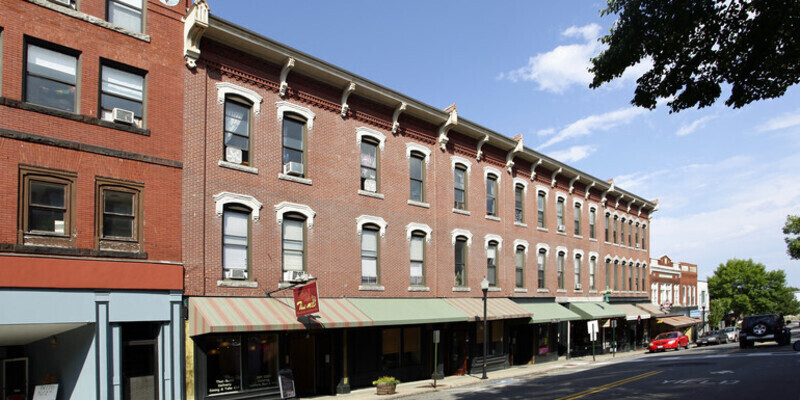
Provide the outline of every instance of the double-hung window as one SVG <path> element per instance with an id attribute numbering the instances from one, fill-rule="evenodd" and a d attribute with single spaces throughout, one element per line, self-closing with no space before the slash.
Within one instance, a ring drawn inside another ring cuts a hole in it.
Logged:
<path id="1" fill-rule="evenodd" d="M 647 227 L 643 225 L 642 228 L 641 247 L 642 249 L 646 249 L 646 231 Z"/>
<path id="2" fill-rule="evenodd" d="M 237 207 L 226 207 L 223 212 L 223 250 L 222 258 L 223 270 L 225 278 L 246 279 L 249 265 L 249 221 L 250 211 L 243 208 Z"/>
<path id="3" fill-rule="evenodd" d="M 143 0 L 108 0 L 107 13 L 107 17 L 109 22 L 134 32 L 143 32 Z"/>
<path id="4" fill-rule="evenodd" d="M 20 239 L 21 244 L 67 247 L 74 246 L 74 236 L 75 230 L 74 221 L 77 174 L 71 172 L 50 170 L 25 166 L 20 168 L 20 190 L 23 203 L 20 210 L 22 214 L 20 219 L 22 235 Z"/>
<path id="5" fill-rule="evenodd" d="M 545 192 L 539 191 L 537 194 L 537 219 L 539 228 L 545 228 L 545 216 L 546 196 Z"/>
<path id="6" fill-rule="evenodd" d="M 106 65 L 101 66 L 101 115 L 104 120 L 119 122 L 129 123 L 119 116 L 117 116 L 115 121 L 114 109 L 127 111 L 133 114 L 131 123 L 138 127 L 142 127 L 144 118 L 144 85 L 145 79 L 143 73 L 136 73 Z"/>
<path id="7" fill-rule="evenodd" d="M 454 248 L 454 262 L 455 266 L 454 273 L 454 286 L 459 287 L 466 286 L 467 278 L 466 274 L 467 260 L 467 239 L 460 235 L 456 240 Z"/>
<path id="8" fill-rule="evenodd" d="M 490 286 L 497 286 L 497 266 L 498 246 L 497 242 L 489 241 L 487 249 L 487 277 Z"/>
<path id="9" fill-rule="evenodd" d="M 596 273 L 597 261 L 597 257 L 592 256 L 591 258 L 590 256 L 589 271 L 589 289 L 592 290 L 596 290 Z"/>
<path id="10" fill-rule="evenodd" d="M 78 63 L 77 52 L 64 49 L 58 51 L 28 43 L 26 52 L 25 101 L 27 102 L 70 112 L 77 112 L 77 69 Z"/>
<path id="11" fill-rule="evenodd" d="M 615 260 L 614 263 L 614 282 L 613 289 L 615 292 L 619 290 L 619 261 Z"/>
<path id="12" fill-rule="evenodd" d="M 565 252 L 559 252 L 557 258 L 557 277 L 558 289 L 564 289 L 565 287 L 564 279 L 565 257 Z"/>
<path id="13" fill-rule="evenodd" d="M 140 183 L 102 178 L 97 178 L 98 228 L 98 245 L 101 250 L 128 251 L 136 252 L 141 250 L 141 220 L 142 210 L 141 195 L 144 185 Z"/>
<path id="14" fill-rule="evenodd" d="M 454 173 L 454 209 L 461 210 L 466 210 L 466 188 L 467 190 L 466 181 L 466 168 L 459 164 L 455 166 Z"/>
<path id="15" fill-rule="evenodd" d="M 524 187 L 521 185 L 515 185 L 515 222 L 520 223 L 524 223 Z"/>
<path id="16" fill-rule="evenodd" d="M 607 212 L 605 215 L 605 232 L 604 239 L 607 244 L 609 241 L 610 221 L 610 216 Z"/>
<path id="17" fill-rule="evenodd" d="M 425 258 L 424 247 L 425 237 L 423 232 L 413 232 L 411 236 L 410 247 L 410 285 L 415 286 L 422 286 L 424 283 L 424 274 Z"/>
<path id="18" fill-rule="evenodd" d="M 424 155 L 414 152 L 409 159 L 410 175 L 410 200 L 415 201 L 420 203 L 425 201 L 424 182 Z"/>
<path id="19" fill-rule="evenodd" d="M 486 179 L 486 215 L 493 216 L 497 216 L 497 178 L 493 175 L 488 175 Z"/>
<path id="20" fill-rule="evenodd" d="M 563 198 L 558 198 L 557 201 L 556 217 L 557 217 L 558 232 L 564 232 L 565 228 L 564 227 L 565 223 L 564 212 L 565 202 Z"/>
<path id="21" fill-rule="evenodd" d="M 307 173 L 305 166 L 305 148 L 304 144 L 306 124 L 304 120 L 287 113 L 283 119 L 283 154 L 282 159 L 285 174 L 301 177 L 305 177 Z"/>
<path id="22" fill-rule="evenodd" d="M 377 227 L 368 225 L 363 228 L 361 235 L 361 257 L 362 263 L 361 283 L 365 285 L 378 285 L 378 267 L 379 260 L 378 237 L 379 231 Z"/>
<path id="23" fill-rule="evenodd" d="M 230 162 L 235 164 L 250 165 L 251 161 L 250 118 L 251 106 L 247 103 L 235 98 L 227 97 L 225 100 L 224 136 L 225 156 L 225 161 Z"/>
<path id="24" fill-rule="evenodd" d="M 574 261 L 574 286 L 575 290 L 582 290 L 581 279 L 581 264 L 582 258 L 581 254 L 576 254 Z"/>
<path id="25" fill-rule="evenodd" d="M 305 219 L 296 215 L 288 215 L 283 219 L 282 228 L 282 256 L 283 272 L 296 271 L 305 271 Z"/>
<path id="26" fill-rule="evenodd" d="M 612 285 L 611 280 L 611 261 L 610 259 L 606 259 L 605 264 L 605 276 L 606 290 L 611 289 Z"/>
<path id="27" fill-rule="evenodd" d="M 538 275 L 537 277 L 538 281 L 538 289 L 546 289 L 545 283 L 546 251 L 545 249 L 540 249 L 538 253 L 537 263 Z"/>
<path id="28" fill-rule="evenodd" d="M 633 222 L 632 220 L 629 220 L 628 225 L 627 238 L 628 246 L 631 247 L 633 246 L 632 240 Z"/>
<path id="29" fill-rule="evenodd" d="M 525 246 L 517 246 L 515 253 L 516 288 L 524 288 L 524 278 L 525 256 Z"/>
<path id="30" fill-rule="evenodd" d="M 618 243 L 617 238 L 618 216 L 614 216 L 613 221 L 613 243 Z"/>
<path id="31" fill-rule="evenodd" d="M 366 139 L 361 141 L 361 190 L 368 192 L 374 193 L 378 192 L 378 144 Z"/>
<path id="32" fill-rule="evenodd" d="M 633 280 L 634 268 L 632 263 L 631 262 L 628 266 L 628 289 L 629 291 L 633 291 Z"/>
<path id="33" fill-rule="evenodd" d="M 596 239 L 596 209 L 592 208 L 590 208 L 589 217 L 589 227 L 590 231 L 589 231 L 591 240 L 592 239 Z"/>
<path id="34" fill-rule="evenodd" d="M 574 235 L 579 236 L 581 235 L 581 204 L 579 203 L 575 203 L 574 206 Z"/>

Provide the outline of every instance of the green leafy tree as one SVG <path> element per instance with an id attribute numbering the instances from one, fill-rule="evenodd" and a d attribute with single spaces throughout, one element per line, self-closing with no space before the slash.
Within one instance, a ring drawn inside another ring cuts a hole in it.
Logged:
<path id="1" fill-rule="evenodd" d="M 670 112 L 676 112 L 689 108 L 710 106 L 720 97 L 723 84 L 730 84 L 731 94 L 724 104 L 738 108 L 757 100 L 779 97 L 791 86 L 800 81 L 800 2 L 793 0 L 607 0 L 608 7 L 601 11 L 601 15 L 616 14 L 618 18 L 607 35 L 600 40 L 609 47 L 592 60 L 594 77 L 590 87 L 596 88 L 620 76 L 626 69 L 642 61 L 652 61 L 652 67 L 638 79 L 632 104 L 650 109 L 654 109 L 659 98 L 669 99 Z"/>
<path id="2" fill-rule="evenodd" d="M 783 229 L 783 233 L 788 236 L 784 239 L 787 244 L 787 252 L 792 259 L 800 259 L 800 216 L 788 215 L 786 223 Z"/>
<path id="3" fill-rule="evenodd" d="M 730 299 L 726 298 L 718 299 L 712 298 L 709 302 L 710 309 L 707 316 L 707 321 L 712 330 L 719 326 L 720 322 L 724 320 L 726 315 L 730 309 Z"/>
<path id="4" fill-rule="evenodd" d="M 792 293 L 798 289 L 786 286 L 786 276 L 783 270 L 767 271 L 765 265 L 749 260 L 731 259 L 718 267 L 713 276 L 708 279 L 709 295 L 712 300 L 710 314 L 721 313 L 727 318 L 734 321 L 751 314 L 777 313 L 787 315 L 800 313 L 800 304 Z"/>

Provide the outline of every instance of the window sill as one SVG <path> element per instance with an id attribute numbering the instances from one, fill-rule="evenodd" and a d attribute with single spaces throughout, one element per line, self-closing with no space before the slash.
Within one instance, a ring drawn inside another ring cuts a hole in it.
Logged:
<path id="1" fill-rule="evenodd" d="M 564 232 L 557 232 L 558 235 L 565 236 L 565 237 L 568 235 Z"/>
<path id="2" fill-rule="evenodd" d="M 381 199 L 384 199 L 384 195 L 380 193 L 375 193 L 362 190 L 358 190 L 358 194 L 364 196 Z"/>
<path id="3" fill-rule="evenodd" d="M 590 290 L 589 293 L 592 294 L 596 294 L 599 292 L 596 290 Z"/>
<path id="4" fill-rule="evenodd" d="M 583 290 L 573 290 L 573 293 L 582 294 L 583 292 Z"/>
<path id="5" fill-rule="evenodd" d="M 409 286 L 408 289 L 409 292 L 429 292 L 430 290 L 430 288 L 426 286 Z"/>
<path id="6" fill-rule="evenodd" d="M 49 9 L 74 18 L 126 35 L 139 40 L 141 40 L 150 43 L 150 36 L 146 34 L 132 31 L 121 27 L 104 20 L 73 9 L 69 7 L 59 5 L 47 0 L 26 0 L 29 2 Z"/>
<path id="7" fill-rule="evenodd" d="M 516 293 L 528 293 L 528 290 L 524 288 L 515 288 L 514 291 Z"/>
<path id="8" fill-rule="evenodd" d="M 472 214 L 469 211 L 453 208 L 452 212 L 457 214 L 468 215 L 468 216 Z"/>
<path id="9" fill-rule="evenodd" d="M 501 220 L 501 218 L 491 215 L 487 215 L 486 214 L 485 219 L 500 222 Z"/>
<path id="10" fill-rule="evenodd" d="M 407 203 L 409 205 L 426 208 L 430 208 L 430 204 L 428 203 L 420 202 L 412 200 L 408 200 Z"/>
<path id="11" fill-rule="evenodd" d="M 359 285 L 359 290 L 362 291 L 385 291 L 385 287 L 381 285 L 373 285 L 369 284 L 371 285 Z"/>
<path id="12" fill-rule="evenodd" d="M 150 136 L 150 130 L 136 127 L 130 125 L 120 124 L 85 115 L 75 113 L 56 109 L 31 103 L 24 102 L 4 97 L 0 97 L 0 105 L 2 105 L 18 109 L 35 112 L 47 115 L 84 123 L 146 136 Z"/>
<path id="13" fill-rule="evenodd" d="M 549 232 L 547 228 L 539 227 L 537 227 L 537 230 L 543 232 Z"/>
<path id="14" fill-rule="evenodd" d="M 568 292 L 564 289 L 559 289 L 555 292 L 560 293 L 566 293 Z"/>
<path id="15" fill-rule="evenodd" d="M 229 162 L 221 160 L 218 161 L 218 166 L 222 167 L 236 170 L 253 174 L 258 174 L 258 169 L 253 167 L 248 166 Z"/>
<path id="16" fill-rule="evenodd" d="M 454 292 L 470 292 L 472 288 L 468 287 L 453 287 L 452 290 Z"/>
<path id="17" fill-rule="evenodd" d="M 61 247 L 38 245 L 21 245 L 5 243 L 0 243 L 0 252 L 5 252 L 48 255 L 105 258 L 136 259 L 147 259 L 148 256 L 146 252 L 135 252 L 113 251 L 67 247 Z"/>
<path id="18" fill-rule="evenodd" d="M 258 288 L 258 283 L 254 281 L 240 280 L 242 281 L 236 280 L 217 280 L 217 286 L 220 287 L 246 288 Z"/>
<path id="19" fill-rule="evenodd" d="M 589 241 L 593 242 L 597 242 L 599 241 L 595 238 L 589 238 Z"/>
<path id="20" fill-rule="evenodd" d="M 579 239 L 583 239 L 583 236 L 581 235 L 573 235 L 574 238 Z"/>
<path id="21" fill-rule="evenodd" d="M 488 290 L 488 292 L 500 292 L 503 290 L 499 287 L 489 287 Z"/>
<path id="22" fill-rule="evenodd" d="M 308 185 L 312 185 L 312 180 L 310 179 L 296 177 L 289 175 L 281 173 L 279 173 L 278 177 L 279 179 L 294 182 L 303 184 Z"/>
<path id="23" fill-rule="evenodd" d="M 515 221 L 514 224 L 515 226 L 520 227 L 527 228 L 528 226 L 527 224 L 520 222 Z"/>
<path id="24" fill-rule="evenodd" d="M 537 289 L 537 293 L 548 293 L 550 292 L 549 289 Z"/>

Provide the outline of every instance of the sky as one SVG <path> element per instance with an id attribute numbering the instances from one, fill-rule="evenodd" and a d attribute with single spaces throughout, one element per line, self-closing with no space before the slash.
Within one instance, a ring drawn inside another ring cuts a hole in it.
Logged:
<path id="1" fill-rule="evenodd" d="M 660 204 L 651 222 L 650 257 L 668 256 L 674 261 L 698 264 L 700 280 L 712 276 L 717 267 L 732 258 L 751 259 L 765 265 L 768 270 L 784 269 L 789 286 L 800 288 L 800 261 L 788 258 L 782 230 L 787 214 L 800 215 L 800 85 L 790 88 L 782 98 L 756 102 L 739 109 L 725 107 L 726 90 L 715 105 L 671 114 L 663 103 L 651 111 L 630 105 L 636 80 L 646 66 L 631 68 L 620 78 L 598 89 L 590 89 L 589 59 L 604 49 L 598 39 L 609 31 L 615 16 L 599 16 L 606 1 L 414 0 L 392 1 L 360 0 L 319 1 L 207 0 L 213 14 L 441 110 L 456 102 L 459 116 L 509 137 L 522 133 L 526 146 L 601 179 L 614 179 L 616 186 Z"/>

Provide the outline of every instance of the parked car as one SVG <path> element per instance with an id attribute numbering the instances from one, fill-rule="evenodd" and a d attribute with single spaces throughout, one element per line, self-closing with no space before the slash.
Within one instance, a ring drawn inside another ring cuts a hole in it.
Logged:
<path id="1" fill-rule="evenodd" d="M 724 343 L 728 343 L 728 337 L 726 333 L 719 331 L 711 331 L 700 337 L 697 341 L 697 346 L 700 347 L 706 345 L 714 345 Z"/>
<path id="2" fill-rule="evenodd" d="M 683 347 L 687 349 L 689 348 L 689 338 L 681 332 L 674 331 L 672 332 L 666 332 L 659 334 L 650 341 L 649 348 L 649 352 L 663 351 L 670 349 L 675 349 L 676 351 Z"/>
<path id="3" fill-rule="evenodd" d="M 754 315 L 745 317 L 742 323 L 742 328 L 739 337 L 740 348 L 752 347 L 755 342 L 775 341 L 780 345 L 788 345 L 791 340 L 791 329 L 785 326 L 783 316 L 779 314 L 764 314 L 760 315 Z"/>
<path id="4" fill-rule="evenodd" d="M 721 331 L 725 333 L 727 337 L 727 341 L 731 342 L 735 342 L 738 341 L 739 337 L 740 328 L 738 327 L 726 327 Z"/>

